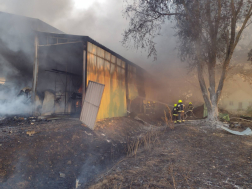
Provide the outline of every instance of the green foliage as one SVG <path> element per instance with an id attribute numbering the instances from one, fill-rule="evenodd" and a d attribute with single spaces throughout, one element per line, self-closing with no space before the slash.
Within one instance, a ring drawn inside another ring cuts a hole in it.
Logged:
<path id="1" fill-rule="evenodd" d="M 225 120 L 226 121 L 230 121 L 230 119 L 229 114 L 225 113 L 219 113 L 219 118 Z"/>

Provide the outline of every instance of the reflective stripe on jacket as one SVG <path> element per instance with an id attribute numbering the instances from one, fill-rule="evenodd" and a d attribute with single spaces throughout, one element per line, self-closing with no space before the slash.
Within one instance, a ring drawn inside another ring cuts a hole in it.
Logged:
<path id="1" fill-rule="evenodd" d="M 183 112 L 184 110 L 184 104 L 183 103 L 179 103 L 177 106 L 178 108 L 178 112 Z"/>

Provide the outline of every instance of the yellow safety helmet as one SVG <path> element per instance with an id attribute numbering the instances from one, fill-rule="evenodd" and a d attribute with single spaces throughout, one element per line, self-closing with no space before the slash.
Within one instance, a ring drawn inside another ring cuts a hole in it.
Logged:
<path id="1" fill-rule="evenodd" d="M 192 104 L 192 102 L 189 102 L 189 104 Z"/>
<path id="2" fill-rule="evenodd" d="M 178 104 L 174 104 L 174 107 L 178 106 L 176 105 Z"/>
<path id="3" fill-rule="evenodd" d="M 178 103 L 182 103 L 182 100 L 178 100 Z"/>

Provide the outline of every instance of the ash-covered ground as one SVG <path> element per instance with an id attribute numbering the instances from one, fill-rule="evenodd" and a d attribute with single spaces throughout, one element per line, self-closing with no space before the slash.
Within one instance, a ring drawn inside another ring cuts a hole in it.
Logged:
<path id="1" fill-rule="evenodd" d="M 7 189 L 15 188 L 36 189 L 34 188 L 42 189 L 47 188 L 53 189 L 76 188 L 76 179 L 78 179 L 82 187 L 86 188 L 88 184 L 96 177 L 96 175 L 102 173 L 108 169 L 122 157 L 126 156 L 127 150 L 127 142 L 132 138 L 146 131 L 145 126 L 138 121 L 127 118 L 115 118 L 102 121 L 97 123 L 97 128 L 93 131 L 86 127 L 77 119 L 65 119 L 48 121 L 38 120 L 34 118 L 23 119 L 17 118 L 9 118 L 2 122 L 0 129 L 0 188 Z"/>
<path id="2" fill-rule="evenodd" d="M 252 188 L 252 136 L 235 136 L 221 130 L 214 130 L 207 126 L 207 122 L 201 121 L 188 121 L 184 124 L 166 126 L 152 126 L 144 122 L 127 117 L 106 119 L 98 122 L 95 131 L 90 130 L 77 119 L 64 119 L 47 121 L 30 118 L 24 120 L 17 117 L 3 121 L 0 126 L 0 188 L 7 189 L 17 188 L 24 189 L 40 189 L 44 188 L 55 189 L 61 189 L 88 188 L 92 189 L 129 188 L 224 188 Z M 163 125 L 162 121 L 158 120 L 156 125 Z M 76 180 L 80 185 L 76 187 Z"/>
<path id="3" fill-rule="evenodd" d="M 157 188 L 168 189 L 182 189 L 186 188 L 211 189 L 248 189 L 252 188 L 252 136 L 239 136 L 233 135 L 221 130 L 214 130 L 210 128 L 202 122 L 197 121 L 181 125 L 176 125 L 174 129 L 167 128 L 155 131 L 157 137 L 153 145 L 137 149 L 137 152 L 134 151 L 130 156 L 126 157 L 116 164 L 108 173 L 100 175 L 89 189 L 108 189 L 112 188 L 153 189 Z M 135 146 L 138 144 L 136 140 Z"/>

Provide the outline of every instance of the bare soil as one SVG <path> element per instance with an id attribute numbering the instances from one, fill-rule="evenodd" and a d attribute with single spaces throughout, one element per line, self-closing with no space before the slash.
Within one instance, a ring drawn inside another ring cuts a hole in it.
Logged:
<path id="1" fill-rule="evenodd" d="M 200 188 L 231 188 L 252 188 L 252 136 L 235 136 L 221 130 L 213 130 L 200 121 L 188 122 L 184 124 L 176 125 L 174 129 L 162 126 L 152 127 L 130 118 L 116 118 L 99 121 L 95 130 L 91 130 L 85 126 L 77 119 L 64 119 L 47 122 L 20 121 L 16 123 L 11 120 L 0 125 L 0 188 L 7 189 L 17 188 L 24 189 L 71 189 L 76 188 L 76 178 L 82 184 L 77 188 L 89 188 L 93 189 L 106 188 Z"/>
<path id="2" fill-rule="evenodd" d="M 0 189 L 36 189 L 46 189 L 70 189 L 76 187 L 76 179 L 78 179 L 82 187 L 86 188 L 87 184 L 91 182 L 97 175 L 108 169 L 122 157 L 126 156 L 127 141 L 141 133 L 145 132 L 143 125 L 137 121 L 127 118 L 114 118 L 98 122 L 95 130 L 93 131 L 86 127 L 77 119 L 68 119 L 56 120 L 48 122 L 43 121 L 37 122 L 23 121 L 18 121 L 11 119 L 4 121 L 0 128 Z"/>
<path id="3" fill-rule="evenodd" d="M 151 148 L 145 148 L 139 149 L 137 153 L 120 160 L 109 172 L 99 176 L 89 189 L 126 188 L 154 188 L 167 188 L 176 189 L 183 188 L 214 189 L 218 188 L 233 189 L 248 189 L 252 188 L 252 136 L 235 136 L 221 130 L 213 130 L 206 126 L 185 124 L 183 125 L 176 125 L 173 130 L 168 128 L 156 131 L 158 135 L 158 141 L 153 144 Z"/>

